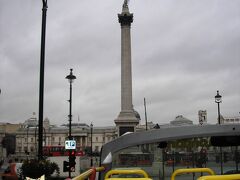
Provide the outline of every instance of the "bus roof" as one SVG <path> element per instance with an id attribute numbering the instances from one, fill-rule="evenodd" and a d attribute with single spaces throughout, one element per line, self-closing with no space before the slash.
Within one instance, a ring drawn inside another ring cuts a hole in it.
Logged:
<path id="1" fill-rule="evenodd" d="M 156 143 L 167 141 L 183 139 L 198 137 L 224 136 L 240 135 L 240 124 L 226 124 L 228 125 L 220 124 L 222 125 L 216 124 L 218 125 L 204 125 L 202 126 L 198 125 L 188 126 L 172 127 L 159 129 L 155 129 L 147 131 L 142 132 L 138 132 L 124 135 L 104 145 L 102 149 L 101 157 L 102 163 L 107 156 L 111 151 L 112 154 L 122 149 L 143 144 Z"/>

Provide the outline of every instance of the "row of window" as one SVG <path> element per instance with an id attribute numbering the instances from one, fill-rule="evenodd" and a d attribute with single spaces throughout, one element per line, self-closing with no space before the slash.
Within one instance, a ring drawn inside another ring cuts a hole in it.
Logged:
<path id="1" fill-rule="evenodd" d="M 29 152 L 30 149 L 30 152 L 35 152 L 36 150 L 35 151 L 36 147 L 32 146 L 31 145 L 28 149 L 27 146 L 26 146 L 24 147 L 23 148 L 23 152 Z M 22 147 L 19 147 L 17 148 L 18 152 L 22 152 Z"/>
<path id="2" fill-rule="evenodd" d="M 52 142 L 61 142 L 66 140 L 65 137 L 52 137 Z M 95 136 L 97 137 L 93 137 L 93 142 L 101 142 L 101 137 Z M 25 142 L 33 142 L 31 143 L 35 142 L 35 138 L 33 137 L 30 138 L 30 141 L 27 141 L 27 139 L 25 136 L 24 141 Z M 107 142 L 111 141 L 112 140 L 111 137 L 108 136 L 107 138 Z M 102 137 L 102 142 L 105 142 L 105 137 Z M 91 137 L 89 137 L 88 141 L 91 142 Z M 19 138 L 18 144 L 19 143 L 21 143 Z"/>
<path id="3" fill-rule="evenodd" d="M 93 142 L 101 142 L 101 138 L 97 136 L 95 137 L 93 137 Z M 107 138 L 107 142 L 111 141 L 112 140 L 111 137 L 108 136 Z M 105 142 L 105 137 L 102 137 L 102 142 Z M 88 141 L 91 142 L 91 137 L 89 137 Z"/>
<path id="4" fill-rule="evenodd" d="M 237 122 L 237 124 L 240 120 L 240 119 L 236 118 L 237 119 L 224 119 L 225 122 Z"/>
<path id="5" fill-rule="evenodd" d="M 18 152 L 31 152 L 31 153 L 36 152 L 36 147 L 32 146 L 29 147 L 25 146 L 23 147 L 23 151 L 22 151 L 22 147 L 20 146 L 18 147 L 17 148 Z M 100 148 L 99 146 L 94 146 L 93 149 L 94 152 L 99 152 Z"/>
<path id="6" fill-rule="evenodd" d="M 17 138 L 17 148 L 18 152 L 34 152 L 36 151 L 34 146 L 32 146 L 32 144 L 37 142 L 38 141 L 38 137 L 37 136 L 35 140 L 35 137 L 28 137 L 30 138 L 23 137 L 24 141 L 24 143 L 30 143 L 28 149 L 28 151 L 26 145 L 24 148 L 22 145 L 22 140 L 23 139 Z M 106 143 L 105 140 L 108 142 L 112 140 L 112 137 L 110 136 L 105 137 L 93 136 L 93 143 L 102 143 Z M 58 137 L 51 137 L 51 141 L 52 140 L 50 144 L 54 144 L 58 143 L 58 146 L 60 143 L 63 144 L 65 140 L 65 137 L 61 137 L 57 136 Z M 101 146 L 100 144 L 100 146 L 96 144 L 96 146 L 93 144 L 93 150 L 97 152 L 100 150 Z M 88 140 L 88 142 L 91 142 L 91 137 L 89 137 Z M 83 142 L 85 142 L 85 138 L 81 140 L 83 140 Z M 46 142 L 48 142 L 48 138 L 47 137 Z M 45 143 L 48 144 L 50 143 Z M 28 142 L 27 140 L 28 138 Z"/>

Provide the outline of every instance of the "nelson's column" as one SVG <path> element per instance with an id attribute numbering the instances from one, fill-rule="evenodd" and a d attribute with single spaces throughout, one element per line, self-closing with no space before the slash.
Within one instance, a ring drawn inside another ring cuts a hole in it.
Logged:
<path id="1" fill-rule="evenodd" d="M 118 14 L 119 23 L 121 24 L 121 111 L 118 116 L 116 120 L 115 118 L 115 122 L 118 132 L 118 136 L 120 136 L 125 133 L 128 132 L 135 132 L 136 126 L 139 122 L 139 120 L 136 116 L 135 112 L 133 108 L 132 99 L 132 87 L 131 54 L 131 37 L 130 30 L 131 24 L 133 21 L 133 14 L 129 12 L 127 0 L 125 0 L 123 4 L 122 10 L 122 14 Z"/>

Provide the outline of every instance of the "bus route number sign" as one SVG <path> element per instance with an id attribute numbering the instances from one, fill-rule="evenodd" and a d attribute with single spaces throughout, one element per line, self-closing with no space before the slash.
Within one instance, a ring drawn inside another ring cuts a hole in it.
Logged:
<path id="1" fill-rule="evenodd" d="M 65 149 L 69 150 L 70 149 L 75 150 L 76 148 L 76 141 L 74 140 L 66 140 L 65 143 Z"/>

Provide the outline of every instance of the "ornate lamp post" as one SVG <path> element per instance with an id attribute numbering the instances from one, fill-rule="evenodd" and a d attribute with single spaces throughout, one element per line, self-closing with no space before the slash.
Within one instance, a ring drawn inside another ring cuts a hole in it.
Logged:
<path id="1" fill-rule="evenodd" d="M 28 142 L 29 130 L 29 126 L 27 126 L 27 151 L 25 152 L 27 156 L 27 160 L 29 155 L 28 146 L 29 148 Z"/>
<path id="2" fill-rule="evenodd" d="M 218 124 L 220 125 L 221 124 L 220 119 L 220 105 L 219 105 L 222 101 L 222 96 L 220 95 L 218 89 L 217 91 L 217 95 L 215 97 L 215 101 L 218 105 Z M 220 147 L 220 162 L 221 170 L 221 174 L 223 174 L 223 164 L 222 159 L 223 161 L 222 154 L 222 147 Z"/>
<path id="3" fill-rule="evenodd" d="M 91 152 L 90 150 L 91 154 L 91 163 L 90 164 L 92 168 L 93 165 L 93 148 L 92 144 L 93 138 L 93 125 L 91 122 L 90 127 L 91 141 Z"/>
<path id="4" fill-rule="evenodd" d="M 70 69 L 70 74 L 66 76 L 66 80 L 67 78 L 70 84 L 70 91 L 69 106 L 69 116 L 68 114 L 69 120 L 69 140 L 72 140 L 71 128 L 72 116 L 72 84 L 74 80 L 75 78 L 76 80 L 76 76 L 73 75 L 72 70 L 74 69 Z M 71 156 L 71 152 L 73 151 L 69 150 L 69 164 L 70 162 Z M 71 178 L 71 170 L 69 167 L 69 178 Z"/>
<path id="5" fill-rule="evenodd" d="M 219 91 L 217 91 L 217 95 L 215 97 L 215 101 L 218 105 L 218 124 L 221 124 L 220 119 L 220 105 L 219 105 L 222 101 L 222 97 L 219 93 Z"/>
<path id="6" fill-rule="evenodd" d="M 40 141 L 37 139 L 37 129 L 39 133 L 39 128 L 37 125 L 35 128 L 35 134 L 34 132 L 35 138 L 35 146 L 36 156 L 38 154 L 39 156 L 40 152 L 39 154 L 39 149 L 37 149 L 37 143 L 39 148 Z M 44 141 L 44 145 L 46 145 L 46 131 L 44 127 L 42 127 L 42 142 L 41 140 L 42 144 L 41 142 L 42 146 Z M 41 154 L 41 158 L 43 159 L 43 151 Z M 44 137 L 43 135 L 44 132 Z M 39 160 L 41 160 L 40 158 Z M 38 136 L 39 138 L 39 135 Z M 29 155 L 29 152 L 28 153 Z"/>
<path id="7" fill-rule="evenodd" d="M 70 69 L 70 73 L 67 77 L 66 75 L 66 80 L 67 78 L 70 84 L 70 92 L 69 107 L 69 116 L 68 114 L 69 120 L 69 140 L 70 140 L 72 139 L 71 130 L 72 112 L 72 84 L 74 80 L 75 78 L 76 80 L 76 76 L 73 75 L 72 70 L 74 69 Z"/>

